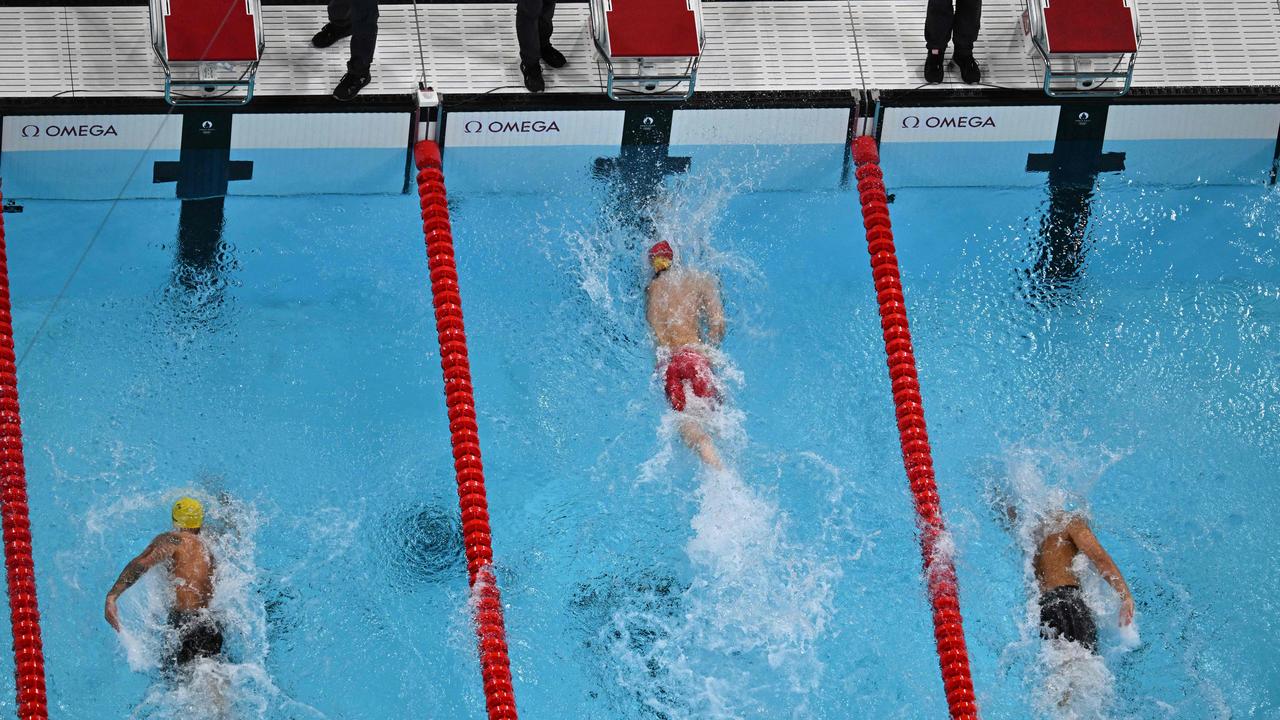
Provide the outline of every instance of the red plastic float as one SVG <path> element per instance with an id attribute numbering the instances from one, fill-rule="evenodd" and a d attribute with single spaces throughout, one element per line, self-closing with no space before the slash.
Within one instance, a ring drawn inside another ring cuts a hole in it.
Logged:
<path id="1" fill-rule="evenodd" d="M 415 159 L 418 170 L 417 179 L 439 343 L 464 540 L 470 582 L 477 600 L 475 619 L 484 692 L 490 720 L 517 720 L 500 593 L 493 573 L 491 537 L 483 471 L 450 222 L 439 148 L 433 141 L 421 141 L 415 147 Z"/>
<path id="2" fill-rule="evenodd" d="M 950 715 L 954 720 L 977 720 L 978 716 L 961 617 L 955 568 L 948 547 L 942 547 L 945 531 L 935 479 L 911 339 L 878 152 L 874 139 L 866 136 L 856 138 L 852 150 L 857 167 L 856 176 L 876 292 L 905 469 L 920 524 L 922 553 L 929 597 L 932 604 L 936 646 Z"/>
<path id="3" fill-rule="evenodd" d="M 14 651 L 18 718 L 22 720 L 47 720 L 48 713 L 39 611 L 37 603 L 19 407 L 7 261 L 3 217 L 0 213 L 0 506 Z M 0 192 L 0 206 L 4 198 Z"/>

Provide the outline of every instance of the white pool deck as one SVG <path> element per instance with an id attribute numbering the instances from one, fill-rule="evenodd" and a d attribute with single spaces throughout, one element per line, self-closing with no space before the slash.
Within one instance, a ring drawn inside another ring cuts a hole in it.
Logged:
<path id="1" fill-rule="evenodd" d="M 783 90 L 816 91 L 920 88 L 925 0 L 780 0 L 772 2 L 703 0 L 707 43 L 698 80 L 700 92 Z M 56 8 L 0 7 L 0 97 L 160 97 L 164 75 L 150 48 L 145 6 Z M 1139 0 L 1144 41 L 1135 72 L 1135 87 L 1280 87 L 1280 0 Z M 395 94 L 412 92 L 424 65 L 428 82 L 444 93 L 523 92 L 517 61 L 512 3 L 484 4 L 383 5 L 373 82 L 366 93 Z M 267 47 L 258 77 L 259 95 L 328 95 L 345 68 L 346 41 L 324 52 L 311 47 L 308 40 L 324 21 L 323 6 L 267 6 L 263 11 Z M 1018 21 L 1022 5 L 1014 0 L 986 0 L 977 54 L 989 85 L 1030 90 L 1041 86 L 1039 66 L 1024 52 Z M 601 93 L 605 75 L 591 43 L 586 3 L 562 3 L 558 8 L 555 42 L 571 60 L 567 68 L 546 71 L 549 92 Z M 423 52 L 420 61 L 415 27 L 420 27 Z M 965 87 L 957 82 L 933 88 Z"/>

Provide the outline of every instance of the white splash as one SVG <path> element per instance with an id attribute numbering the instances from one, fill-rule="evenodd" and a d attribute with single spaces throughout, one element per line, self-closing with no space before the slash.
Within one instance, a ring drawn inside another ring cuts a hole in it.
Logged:
<path id="1" fill-rule="evenodd" d="M 167 618 L 172 596 L 171 580 L 158 570 L 149 573 L 121 599 L 122 629 L 118 637 L 131 671 L 157 676 L 131 717 L 153 720 L 223 720 L 272 717 L 277 710 L 286 709 L 291 717 L 313 719 L 326 717 L 320 711 L 286 696 L 274 683 L 265 667 L 268 650 L 265 606 L 255 588 L 259 578 L 254 537 L 263 520 L 255 508 L 224 493 L 210 498 L 203 488 L 149 497 L 149 502 L 139 503 L 137 498 L 121 500 L 117 505 L 150 513 L 185 493 L 203 500 L 206 512 L 203 537 L 216 561 L 214 600 L 209 608 L 222 622 L 225 658 L 198 661 L 191 666 L 189 679 L 175 683 L 159 677 L 160 660 L 175 638 Z"/>
<path id="2" fill-rule="evenodd" d="M 1065 521 L 1064 509 L 1088 515 L 1087 494 L 1104 472 L 1126 455 L 1127 451 L 1087 450 L 1069 442 L 1047 447 L 1015 445 L 1004 450 L 1004 482 L 994 481 L 988 485 L 987 496 L 997 514 L 1009 522 L 1023 554 L 1023 573 L 1027 599 L 1019 629 L 1020 638 L 1005 649 L 1005 655 L 1032 655 L 1027 683 L 1032 689 L 1032 706 L 1038 717 L 1056 720 L 1096 720 L 1107 717 L 1115 698 L 1115 679 L 1101 655 L 1070 642 L 1040 638 L 1039 586 L 1033 562 L 1045 530 Z M 1117 624 L 1118 605 L 1112 592 L 1082 554 L 1073 561 L 1073 570 L 1080 579 L 1085 602 L 1101 627 L 1103 623 Z M 1127 629 L 1128 637 L 1118 651 L 1135 648 L 1140 644 L 1136 622 Z"/>
<path id="3" fill-rule="evenodd" d="M 744 413 L 733 404 L 734 393 L 748 384 L 743 372 L 720 349 L 708 349 L 722 399 L 716 404 L 691 396 L 685 412 L 664 411 L 657 429 L 657 448 L 638 468 L 638 482 L 691 499 L 690 536 L 685 547 L 690 578 L 687 583 L 630 588 L 597 636 L 612 655 L 616 682 L 657 715 L 675 720 L 710 720 L 765 717 L 771 708 L 789 707 L 789 718 L 810 717 L 809 698 L 823 682 L 824 668 L 815 650 L 834 613 L 834 587 L 841 574 L 842 552 L 819 540 L 817 548 L 801 547 L 788 539 L 788 517 L 781 512 L 761 479 L 747 479 L 734 469 L 748 443 Z M 731 200 L 751 187 L 740 173 L 702 169 L 699 175 L 671 178 L 647 211 L 657 237 L 628 236 L 627 223 L 615 222 L 567 234 L 578 285 L 591 304 L 597 321 L 649 340 L 643 307 L 644 283 L 648 276 L 643 249 L 658 238 L 672 242 L 679 262 L 740 286 L 762 286 L 763 274 L 749 258 L 734 252 L 730 242 L 718 248 L 714 232 Z M 688 421 L 697 422 L 711 435 L 726 469 L 704 468 L 680 437 L 679 426 Z M 754 329 L 743 297 L 724 297 L 734 333 L 750 338 Z M 814 518 L 825 539 L 843 532 L 849 525 L 845 503 L 832 503 L 830 517 Z M 843 478 L 815 456 L 800 463 L 808 473 L 810 464 L 833 487 L 830 494 L 839 499 Z M 653 402 L 662 402 L 664 379 L 655 367 L 648 391 Z M 687 468 L 696 465 L 694 490 L 689 491 Z M 653 346 L 633 347 L 648 355 Z"/>

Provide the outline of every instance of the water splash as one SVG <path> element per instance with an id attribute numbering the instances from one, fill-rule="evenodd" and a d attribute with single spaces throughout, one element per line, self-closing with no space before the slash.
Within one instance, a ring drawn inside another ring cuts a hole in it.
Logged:
<path id="1" fill-rule="evenodd" d="M 225 658 L 193 662 L 189 676 L 176 683 L 157 676 L 131 717 L 159 720 L 172 718 L 222 720 L 249 718 L 324 718 L 323 713 L 290 697 L 275 685 L 266 666 L 269 650 L 266 607 L 257 590 L 263 579 L 256 558 L 255 534 L 264 522 L 260 512 L 250 504 L 220 492 L 211 499 L 207 487 L 155 495 L 122 498 L 106 512 L 154 512 L 184 493 L 204 500 L 207 515 L 202 535 L 215 560 L 214 597 L 209 609 L 223 626 Z M 118 639 L 131 671 L 156 676 L 161 669 L 161 659 L 177 639 L 167 617 L 173 593 L 171 580 L 159 571 L 152 571 L 121 599 L 122 630 Z"/>
<path id="2" fill-rule="evenodd" d="M 735 470 L 702 468 L 692 497 L 698 508 L 690 520 L 692 534 L 685 547 L 691 578 L 684 587 L 662 582 L 633 589 L 613 612 L 598 638 L 611 652 L 618 682 L 658 718 L 761 718 L 781 707 L 791 708 L 790 717 L 811 717 L 810 698 L 822 684 L 825 669 L 816 649 L 834 615 L 834 588 L 842 573 L 840 562 L 789 540 L 789 519 L 764 492 L 750 486 Z"/>
<path id="3" fill-rule="evenodd" d="M 1129 451 L 1088 450 L 1073 443 L 1064 442 L 1042 446 L 1016 444 L 1006 448 L 1003 455 L 1003 480 L 991 480 L 986 491 L 994 512 L 1010 527 L 1023 554 L 1023 578 L 1027 599 L 1019 626 L 1019 638 L 1004 649 L 1001 663 L 1007 665 L 1020 658 L 1028 667 L 1026 683 L 1032 690 L 1032 707 L 1038 717 L 1059 720 L 1092 720 L 1110 716 L 1116 697 L 1116 681 L 1103 656 L 1066 640 L 1045 640 L 1040 637 L 1039 585 L 1033 562 L 1047 529 L 1061 526 L 1068 512 L 1088 515 L 1088 494 L 1105 472 L 1127 455 Z M 1113 593 L 1085 557 L 1077 554 L 1071 569 L 1080 580 L 1085 602 L 1100 625 L 1115 624 L 1118 606 Z M 1118 648 L 1103 648 L 1104 653 L 1126 652 L 1140 646 L 1136 622 L 1127 629 Z"/>
<path id="4" fill-rule="evenodd" d="M 789 519 L 763 489 L 751 486 L 732 465 L 748 443 L 744 413 L 730 404 L 713 405 L 692 399 L 685 413 L 664 412 L 658 429 L 659 447 L 639 468 L 640 482 L 664 482 L 675 493 L 676 455 L 687 452 L 678 436 L 678 425 L 693 418 L 712 433 L 729 466 L 723 469 L 703 467 L 696 472 L 696 486 L 689 495 L 696 508 L 689 522 L 692 534 L 685 547 L 692 578 L 678 597 L 645 592 L 614 612 L 600 639 L 609 644 L 619 668 L 618 680 L 661 718 L 755 718 L 775 707 L 791 707 L 793 717 L 810 717 L 809 697 L 819 689 L 825 669 L 815 650 L 834 613 L 834 588 L 842 573 L 840 560 L 798 545 L 789 539 Z M 823 517 L 820 526 L 824 537 L 848 529 L 847 508 L 839 501 L 844 487 L 838 472 L 814 456 L 801 458 L 807 464 L 818 463 L 819 474 L 832 484 L 830 512 L 841 517 Z M 746 381 L 725 355 L 717 353 L 718 375 L 740 388 Z"/>
<path id="5" fill-rule="evenodd" d="M 812 717 L 811 700 L 822 683 L 824 668 L 816 649 L 834 614 L 834 587 L 841 574 L 841 559 L 792 541 L 789 519 L 772 498 L 769 485 L 734 470 L 750 445 L 744 412 L 733 404 L 734 393 L 747 387 L 747 377 L 724 351 L 708 348 L 721 398 L 715 403 L 691 396 L 685 412 L 663 411 L 656 429 L 656 448 L 637 468 L 636 481 L 655 492 L 667 492 L 688 501 L 690 536 L 684 547 L 684 566 L 676 573 L 650 568 L 635 576 L 607 577 L 580 590 L 579 608 L 606 606 L 592 644 L 606 650 L 615 683 L 632 699 L 620 713 L 667 720 L 775 717 L 778 708 L 790 708 L 789 717 Z M 653 346 L 644 317 L 644 286 L 649 276 L 644 250 L 657 238 L 671 241 L 680 264 L 709 274 L 730 286 L 759 288 L 764 274 L 732 241 L 715 237 L 731 202 L 753 185 L 737 171 L 701 168 L 699 173 L 669 178 L 646 209 L 651 237 L 618 218 L 593 218 L 590 225 L 565 233 L 572 258 L 569 272 L 588 305 L 588 331 L 601 324 L 632 339 L 628 351 L 652 358 Z M 680 440 L 679 425 L 696 421 L 711 435 L 727 469 L 698 468 L 690 485 L 687 472 L 697 456 Z M 734 334 L 750 338 L 756 324 L 746 304 L 755 293 L 740 292 L 724 298 Z M 816 526 L 825 539 L 848 528 L 847 507 L 836 502 Z M 662 398 L 663 377 L 659 366 L 650 372 L 650 398 Z M 817 475 L 836 487 L 844 482 L 833 469 L 817 467 Z M 801 472 L 810 472 L 815 458 L 800 457 Z"/>

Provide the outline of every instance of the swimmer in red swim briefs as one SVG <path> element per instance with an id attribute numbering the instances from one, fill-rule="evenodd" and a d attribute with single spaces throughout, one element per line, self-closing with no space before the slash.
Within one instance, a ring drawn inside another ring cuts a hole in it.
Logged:
<path id="1" fill-rule="evenodd" d="M 715 401 L 719 396 L 707 350 L 709 345 L 719 345 L 725 334 L 724 312 L 716 282 L 710 275 L 690 269 L 674 267 L 674 253 L 670 243 L 663 241 L 651 246 L 648 255 L 654 274 L 647 288 L 647 318 L 655 337 L 661 359 L 665 360 L 665 390 L 672 407 L 679 412 L 686 411 L 688 390 L 696 397 Z M 717 469 L 723 465 L 708 433 L 695 418 L 686 415 L 680 423 L 680 432 L 686 443 L 697 452 L 704 463 Z"/>

